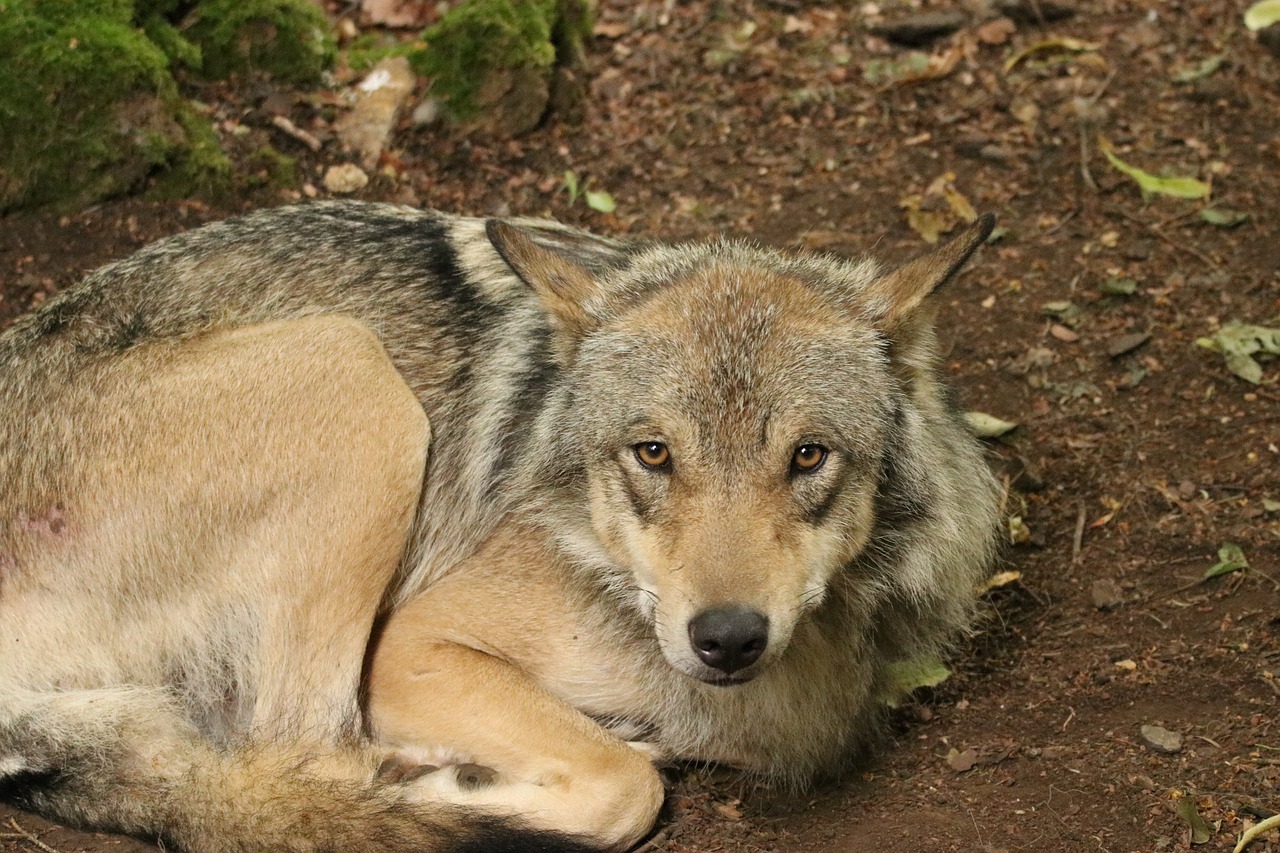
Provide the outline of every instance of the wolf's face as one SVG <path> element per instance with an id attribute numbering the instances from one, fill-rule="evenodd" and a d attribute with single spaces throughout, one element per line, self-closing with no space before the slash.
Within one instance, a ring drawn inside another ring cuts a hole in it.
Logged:
<path id="1" fill-rule="evenodd" d="M 636 606 L 652 622 L 666 660 L 682 672 L 707 682 L 726 684 L 749 680 L 786 648 L 798 619 L 823 601 L 830 577 L 862 549 L 868 535 L 884 436 L 891 427 L 891 381 L 883 337 L 843 307 L 822 298 L 810 287 L 786 274 L 715 261 L 632 306 L 584 340 L 572 372 L 588 474 L 592 527 L 612 562 L 630 571 Z"/>
<path id="2" fill-rule="evenodd" d="M 506 226 L 490 228 L 495 244 L 516 271 L 540 293 L 552 316 L 564 365 L 563 391 L 543 465 L 588 505 L 582 529 L 562 530 L 562 539 L 589 562 L 608 568 L 608 581 L 651 623 L 664 656 L 677 670 L 710 684 L 746 683 L 786 650 L 799 620 L 823 602 L 834 577 L 866 547 L 874 525 L 877 487 L 917 360 L 927 360 L 931 338 L 927 316 L 917 310 L 930 291 L 953 272 L 985 237 L 991 224 L 985 220 L 950 245 L 884 276 L 874 264 L 790 258 L 737 245 L 650 250 L 601 278 Z"/>

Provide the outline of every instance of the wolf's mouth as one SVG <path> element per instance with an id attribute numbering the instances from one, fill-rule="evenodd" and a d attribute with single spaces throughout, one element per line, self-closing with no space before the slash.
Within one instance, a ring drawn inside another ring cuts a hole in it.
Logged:
<path id="1" fill-rule="evenodd" d="M 714 686 L 727 688 L 742 685 L 752 681 L 755 677 L 755 673 L 750 674 L 736 675 L 724 675 L 720 674 L 705 676 L 697 676 L 701 682 Z"/>

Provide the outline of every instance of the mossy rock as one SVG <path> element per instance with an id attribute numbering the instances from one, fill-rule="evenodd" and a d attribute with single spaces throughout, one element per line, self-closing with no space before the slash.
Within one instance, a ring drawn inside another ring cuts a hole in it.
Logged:
<path id="1" fill-rule="evenodd" d="M 155 168 L 181 160 L 189 139 L 178 117 L 183 107 L 165 55 L 132 24 L 132 4 L 121 0 L 93 0 L 79 4 L 47 0 L 0 0 L 0 131 L 0 211 L 59 200 L 69 205 L 84 204 L 134 188 Z"/>
<path id="2" fill-rule="evenodd" d="M 309 0 L 200 0 L 182 23 L 183 35 L 200 49 L 203 75 L 213 78 L 223 78 L 235 73 L 263 71 L 282 81 L 304 84 L 318 82 L 323 71 L 331 65 L 335 52 L 328 21 L 321 10 Z"/>
<path id="3" fill-rule="evenodd" d="M 153 192 L 166 196 L 209 195 L 229 185 L 231 167 L 209 122 L 180 97 L 172 70 L 179 65 L 214 77 L 255 69 L 292 82 L 314 82 L 333 59 L 333 46 L 326 17 L 310 0 L 89 0 L 0 0 L 0 212 L 52 203 L 70 209 L 151 184 Z"/>
<path id="4" fill-rule="evenodd" d="M 536 126 L 546 111 L 557 79 L 556 68 L 581 66 L 583 41 L 591 28 L 591 7 L 588 0 L 468 0 L 447 13 L 438 23 L 423 33 L 426 48 L 410 55 L 415 71 L 431 79 L 431 93 L 442 101 L 451 119 L 460 124 L 506 136 L 526 132 Z"/>

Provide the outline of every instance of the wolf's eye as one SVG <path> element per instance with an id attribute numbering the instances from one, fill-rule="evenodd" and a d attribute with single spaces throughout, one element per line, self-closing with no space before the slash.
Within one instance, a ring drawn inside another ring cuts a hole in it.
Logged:
<path id="1" fill-rule="evenodd" d="M 816 444 L 806 444 L 798 446 L 792 458 L 792 469 L 794 473 L 805 474 L 812 474 L 821 468 L 828 454 L 827 448 Z"/>
<path id="2" fill-rule="evenodd" d="M 643 442 L 633 446 L 637 460 L 646 467 L 652 469 L 663 469 L 670 463 L 671 454 L 667 445 L 661 442 Z"/>

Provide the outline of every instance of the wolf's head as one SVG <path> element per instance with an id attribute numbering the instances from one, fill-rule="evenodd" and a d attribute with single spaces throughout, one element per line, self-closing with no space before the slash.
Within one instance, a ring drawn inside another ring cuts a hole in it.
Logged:
<path id="1" fill-rule="evenodd" d="M 866 548 L 877 522 L 886 463 L 922 416 L 912 399 L 939 397 L 932 375 L 933 341 L 926 297 L 961 265 L 991 231 L 988 216 L 936 251 L 886 274 L 873 263 L 785 255 L 738 244 L 644 248 L 615 269 L 590 268 L 509 223 L 489 222 L 489 238 L 515 271 L 540 295 L 552 318 L 554 344 L 563 372 L 534 448 L 541 483 L 556 483 L 556 507 L 560 538 L 584 564 L 592 566 L 654 630 L 665 658 L 678 670 L 710 684 L 746 683 L 785 651 L 801 618 L 824 603 L 836 576 Z"/>

